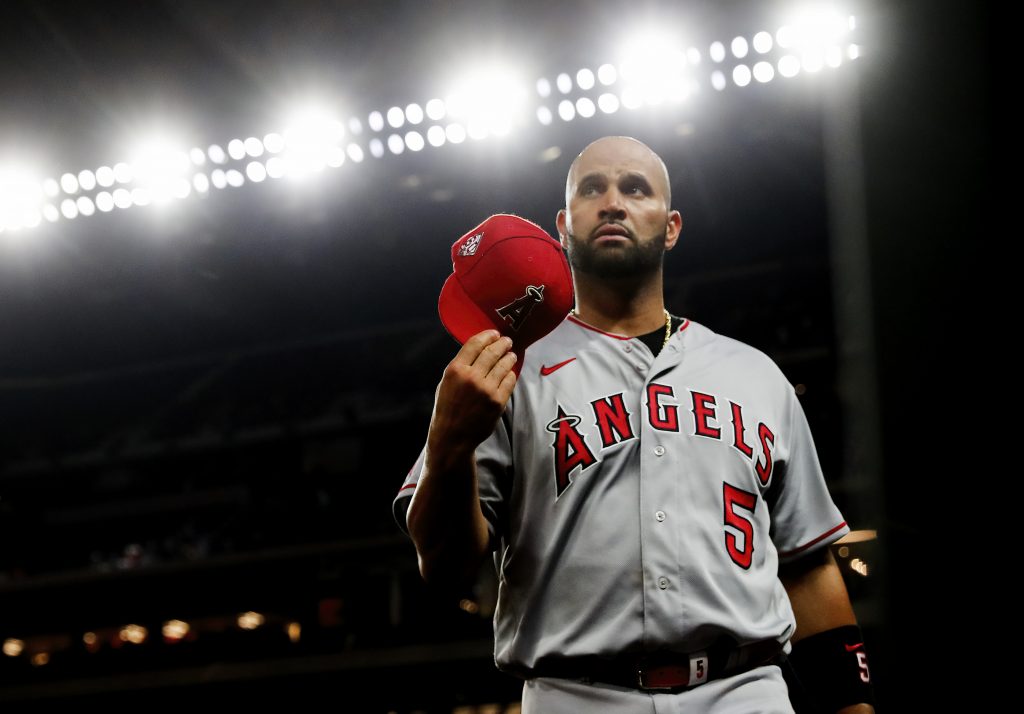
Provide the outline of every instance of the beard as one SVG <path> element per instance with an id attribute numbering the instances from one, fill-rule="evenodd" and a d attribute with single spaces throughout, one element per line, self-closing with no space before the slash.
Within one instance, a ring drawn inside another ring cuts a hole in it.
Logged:
<path id="1" fill-rule="evenodd" d="M 593 241 L 579 241 L 574 234 L 568 234 L 569 238 L 567 252 L 568 261 L 573 270 L 597 277 L 610 279 L 635 277 L 652 274 L 662 267 L 665 250 L 666 231 L 646 241 L 637 241 L 631 236 L 627 243 L 612 245 L 598 245 Z"/>

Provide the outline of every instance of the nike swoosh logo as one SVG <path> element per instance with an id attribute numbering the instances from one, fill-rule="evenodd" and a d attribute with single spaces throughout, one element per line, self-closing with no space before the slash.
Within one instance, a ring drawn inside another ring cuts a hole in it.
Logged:
<path id="1" fill-rule="evenodd" d="M 848 645 L 844 644 L 846 651 L 851 652 L 863 647 L 863 643 L 857 643 L 859 644 L 852 645 Z"/>
<path id="2" fill-rule="evenodd" d="M 574 357 L 566 360 L 560 363 L 554 365 L 550 367 L 542 366 L 540 368 L 540 372 L 541 376 L 547 376 L 578 358 Z"/>

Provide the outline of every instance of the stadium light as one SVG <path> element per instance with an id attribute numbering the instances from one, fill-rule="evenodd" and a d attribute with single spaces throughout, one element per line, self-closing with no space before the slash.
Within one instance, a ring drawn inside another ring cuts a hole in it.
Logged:
<path id="1" fill-rule="evenodd" d="M 760 82 L 765 83 L 771 80 L 775 74 L 773 65 L 768 62 L 763 61 L 756 63 L 753 69 L 753 74 L 755 79 Z"/>
<path id="2" fill-rule="evenodd" d="M 387 113 L 387 122 L 391 127 L 396 129 L 402 127 L 405 121 L 405 114 L 401 107 L 395 106 L 389 109 Z"/>
<path id="3" fill-rule="evenodd" d="M 431 120 L 438 121 L 444 118 L 446 113 L 446 108 L 442 99 L 434 98 L 427 102 L 426 107 L 426 114 Z"/>
<path id="4" fill-rule="evenodd" d="M 191 162 L 188 151 L 181 148 L 183 144 L 167 137 L 153 137 L 139 144 L 131 154 L 130 167 L 130 174 L 135 185 L 133 192 L 135 205 L 146 205 L 151 202 L 158 204 L 163 204 L 180 195 L 180 182 L 189 183 L 186 174 L 191 168 Z M 122 168 L 120 180 L 126 176 Z M 115 177 L 119 167 L 114 167 Z"/>
<path id="5" fill-rule="evenodd" d="M 260 157 L 264 152 L 265 148 L 263 142 L 259 139 L 255 137 L 249 137 L 244 141 L 243 145 L 246 153 L 249 157 L 256 158 Z"/>
<path id="6" fill-rule="evenodd" d="M 33 228 L 41 223 L 45 192 L 43 184 L 33 172 L 25 168 L 13 165 L 7 168 L 0 167 L 0 230 L 16 230 L 20 228 Z"/>
<path id="7" fill-rule="evenodd" d="M 124 642 L 129 642 L 135 644 L 142 644 L 146 639 L 148 635 L 148 631 L 146 627 L 135 624 L 130 624 L 121 628 L 118 633 L 119 639 Z"/>
<path id="8" fill-rule="evenodd" d="M 412 130 L 405 135 L 405 145 L 412 151 L 417 152 L 423 149 L 425 145 L 425 141 L 420 133 Z"/>
<path id="9" fill-rule="evenodd" d="M 283 177 L 285 173 L 285 167 L 283 159 L 275 155 L 266 162 L 267 176 L 272 179 L 279 179 Z M 211 175 L 211 182 L 213 178 Z"/>
<path id="10" fill-rule="evenodd" d="M 191 629 L 190 625 L 185 621 L 174 619 L 165 622 L 162 627 L 162 634 L 166 642 L 173 643 L 180 641 L 186 637 Z"/>
<path id="11" fill-rule="evenodd" d="M 237 616 L 237 623 L 239 628 L 247 630 L 254 630 L 261 626 L 265 623 L 265 616 L 260 613 L 253 611 L 248 611 Z"/>
<path id="12" fill-rule="evenodd" d="M 79 185 L 83 191 L 90 191 L 94 189 L 96 185 L 96 180 L 95 175 L 91 170 L 86 169 L 79 172 L 78 177 L 78 181 Z"/>
<path id="13" fill-rule="evenodd" d="M 490 136 L 503 136 L 525 121 L 527 106 L 527 86 L 513 69 L 498 65 L 483 67 L 466 75 L 454 82 L 445 102 L 448 116 L 462 124 L 473 139 L 480 139 Z M 450 135 L 449 141 L 456 143 Z"/>
<path id="14" fill-rule="evenodd" d="M 418 103 L 410 103 L 405 110 L 405 115 L 408 122 L 414 125 L 420 124 L 424 118 L 424 110 Z"/>
<path id="15" fill-rule="evenodd" d="M 336 147 L 345 135 L 345 125 L 327 110 L 316 106 L 307 106 L 293 113 L 283 134 L 284 142 L 284 157 L 286 168 L 286 175 L 291 178 L 301 180 L 313 173 L 321 171 L 327 166 L 327 160 L 332 148 Z"/>
<path id="16" fill-rule="evenodd" d="M 126 188 L 118 188 L 113 193 L 113 198 L 115 206 L 122 209 L 126 209 L 132 206 L 132 201 L 131 194 Z"/>
<path id="17" fill-rule="evenodd" d="M 623 105 L 629 108 L 642 105 L 657 106 L 667 101 L 678 102 L 689 96 L 696 87 L 690 72 L 690 65 L 682 38 L 661 30 L 646 30 L 636 34 L 626 41 L 624 53 L 619 59 L 619 76 L 622 87 Z"/>
<path id="18" fill-rule="evenodd" d="M 740 64 L 733 68 L 732 78 L 736 85 L 742 87 L 746 86 L 750 84 L 752 75 L 750 68 L 745 65 Z"/>
<path id="19" fill-rule="evenodd" d="M 578 71 L 576 77 L 576 84 L 583 90 L 589 90 L 593 88 L 596 80 L 593 72 L 587 68 L 583 68 Z"/>
<path id="20" fill-rule="evenodd" d="M 810 73 L 819 72 L 826 64 L 834 68 L 839 66 L 849 34 L 856 25 L 855 18 L 841 13 L 832 6 L 806 6 L 795 9 L 789 13 L 787 22 L 776 32 L 776 39 L 779 45 L 797 56 L 804 71 Z"/>
<path id="21" fill-rule="evenodd" d="M 787 41 L 784 47 L 799 51 L 814 47 L 821 48 L 839 44 L 855 24 L 855 19 L 840 12 L 833 7 L 816 5 L 803 6 L 788 12 L 788 20 L 779 31 Z"/>
<path id="22" fill-rule="evenodd" d="M 598 105 L 602 112 L 609 114 L 616 112 L 620 105 L 618 96 L 612 93 L 604 93 L 599 98 Z"/>
<path id="23" fill-rule="evenodd" d="M 261 182 L 267 178 L 266 166 L 261 161 L 251 161 L 246 167 L 246 174 L 251 182 L 257 183 Z"/>
<path id="24" fill-rule="evenodd" d="M 761 31 L 754 35 L 752 44 L 757 53 L 764 54 L 772 50 L 773 44 L 772 34 L 766 31 Z"/>
<path id="25" fill-rule="evenodd" d="M 445 129 L 446 137 L 449 143 L 459 144 L 465 141 L 466 137 L 465 128 L 460 124 L 456 122 L 448 125 Z"/>
<path id="26" fill-rule="evenodd" d="M 111 212 L 115 206 L 112 194 L 106 191 L 104 191 L 97 194 L 96 199 L 96 207 L 102 212 Z"/>
<path id="27" fill-rule="evenodd" d="M 440 147 L 445 143 L 446 139 L 445 133 L 443 128 L 435 125 L 428 130 L 427 135 L 428 142 L 435 147 Z"/>
<path id="28" fill-rule="evenodd" d="M 264 135 L 263 144 L 267 153 L 276 154 L 282 152 L 285 147 L 285 141 L 283 136 L 276 132 L 272 132 Z"/>

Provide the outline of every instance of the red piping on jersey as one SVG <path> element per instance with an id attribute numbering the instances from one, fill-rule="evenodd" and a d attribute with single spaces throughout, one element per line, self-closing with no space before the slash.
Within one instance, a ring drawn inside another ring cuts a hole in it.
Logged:
<path id="1" fill-rule="evenodd" d="M 583 322 L 572 315 L 568 315 L 567 319 L 585 328 L 619 340 L 628 340 L 633 338 L 621 335 L 619 335 L 603 331 L 584 322 Z"/>
<path id="2" fill-rule="evenodd" d="M 634 338 L 603 331 L 584 322 L 572 315 L 568 315 L 567 319 L 585 328 L 616 339 L 623 340 L 629 340 Z M 678 329 L 677 332 L 681 332 L 689 326 L 690 321 L 684 317 L 684 321 Z"/>
<path id="3" fill-rule="evenodd" d="M 779 553 L 779 557 L 787 557 L 796 554 L 809 548 L 847 525 L 848 524 L 844 521 L 833 528 L 807 543 L 792 550 Z"/>
<path id="4" fill-rule="evenodd" d="M 400 489 L 398 493 L 400 494 L 404 491 L 411 488 L 415 488 L 417 484 L 416 483 L 412 483 L 404 486 Z"/>

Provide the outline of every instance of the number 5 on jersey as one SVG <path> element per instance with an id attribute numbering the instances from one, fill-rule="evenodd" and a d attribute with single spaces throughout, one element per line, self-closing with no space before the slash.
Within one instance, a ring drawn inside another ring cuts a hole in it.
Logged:
<path id="1" fill-rule="evenodd" d="M 732 560 L 743 569 L 750 569 L 754 547 L 753 540 L 753 526 L 751 522 L 739 509 L 753 513 L 757 498 L 756 494 L 745 491 L 723 482 L 724 492 L 724 525 L 733 527 L 743 535 L 742 548 L 737 545 L 737 536 L 727 528 L 725 532 L 725 546 Z"/>

